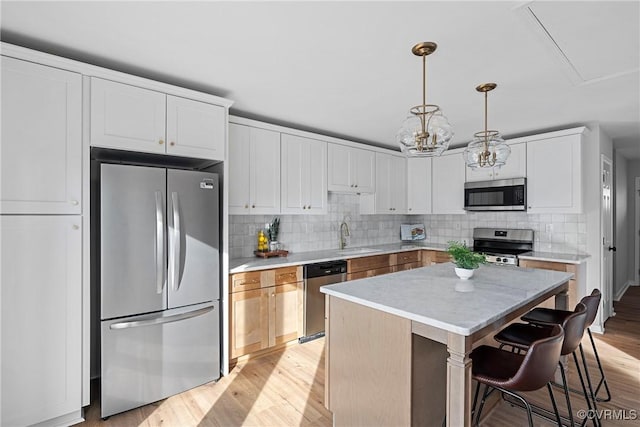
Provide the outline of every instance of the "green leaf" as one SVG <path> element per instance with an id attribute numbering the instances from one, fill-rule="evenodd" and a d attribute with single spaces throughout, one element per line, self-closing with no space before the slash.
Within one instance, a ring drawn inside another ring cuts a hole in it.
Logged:
<path id="1" fill-rule="evenodd" d="M 452 257 L 454 262 L 458 268 L 470 269 L 474 269 L 478 268 L 480 264 L 486 263 L 486 256 L 481 253 L 472 252 L 465 244 L 457 241 L 449 241 L 447 251 Z"/>

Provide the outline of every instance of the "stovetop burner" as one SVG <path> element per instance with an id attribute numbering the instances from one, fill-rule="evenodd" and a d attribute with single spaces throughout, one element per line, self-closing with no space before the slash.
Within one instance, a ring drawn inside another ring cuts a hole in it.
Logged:
<path id="1" fill-rule="evenodd" d="M 529 229 L 507 229 L 485 228 L 475 228 L 473 233 L 474 243 L 474 251 L 487 254 L 487 261 L 491 263 L 503 265 L 518 265 L 518 260 L 517 255 L 533 250 L 534 232 Z"/>

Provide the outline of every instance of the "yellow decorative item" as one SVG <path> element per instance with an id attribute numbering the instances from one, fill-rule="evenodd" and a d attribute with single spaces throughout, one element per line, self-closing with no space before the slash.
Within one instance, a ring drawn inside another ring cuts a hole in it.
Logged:
<path id="1" fill-rule="evenodd" d="M 258 235 L 258 241 L 257 250 L 260 251 L 267 251 L 268 249 L 268 241 L 263 230 L 259 230 Z"/>

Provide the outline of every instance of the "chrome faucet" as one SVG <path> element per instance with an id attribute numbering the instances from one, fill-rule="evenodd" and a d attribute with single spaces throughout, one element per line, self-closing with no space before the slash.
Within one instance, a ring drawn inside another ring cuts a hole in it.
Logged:
<path id="1" fill-rule="evenodd" d="M 344 220 L 340 225 L 340 249 L 343 249 L 347 246 L 346 237 L 350 236 L 350 234 L 349 229 L 347 224 Z"/>

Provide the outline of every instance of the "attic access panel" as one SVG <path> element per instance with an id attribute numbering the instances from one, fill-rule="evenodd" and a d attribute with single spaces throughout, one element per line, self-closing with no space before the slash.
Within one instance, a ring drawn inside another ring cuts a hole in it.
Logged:
<path id="1" fill-rule="evenodd" d="M 574 83 L 581 84 L 612 78 L 640 70 L 640 2 L 609 1 L 559 2 L 536 1 L 526 5 L 521 10 L 537 33 L 542 36 L 553 49 Z"/>

